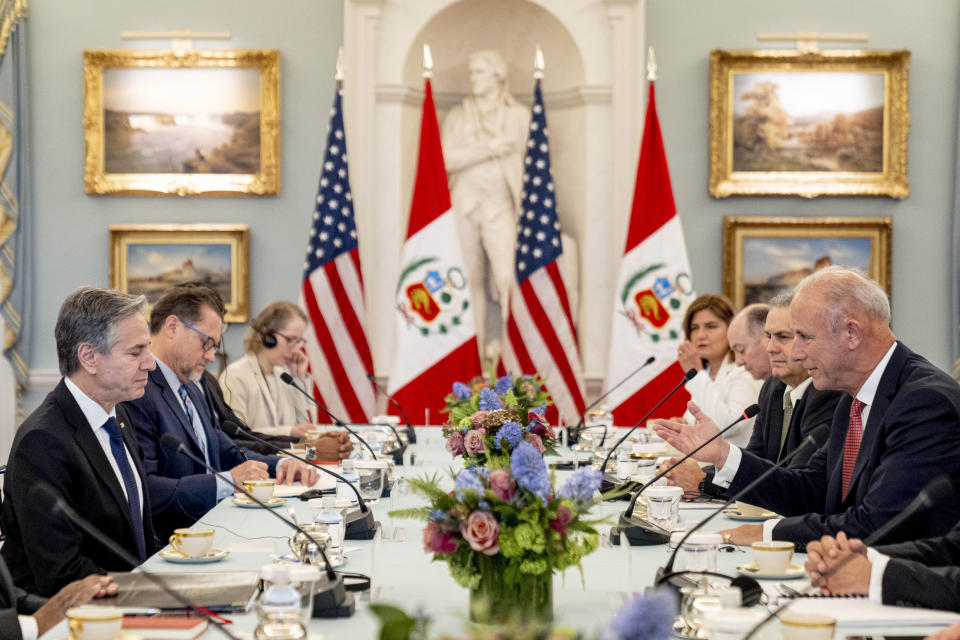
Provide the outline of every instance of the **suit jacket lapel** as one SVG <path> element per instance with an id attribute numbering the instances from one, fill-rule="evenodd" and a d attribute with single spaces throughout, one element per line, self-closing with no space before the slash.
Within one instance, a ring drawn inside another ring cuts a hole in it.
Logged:
<path id="1" fill-rule="evenodd" d="M 132 529 L 129 504 L 122 487 L 104 450 L 79 406 L 62 380 L 57 389 L 58 395 L 58 401 L 62 408 L 65 419 L 74 429 L 74 438 L 79 448 L 85 455 L 93 470 L 108 489 L 116 501 L 120 512 Z"/>
<path id="2" fill-rule="evenodd" d="M 149 374 L 158 385 L 161 392 L 161 396 L 168 406 L 170 410 L 177 418 L 185 434 L 187 441 L 191 443 L 194 447 L 194 453 L 201 457 L 203 456 L 202 451 L 193 426 L 187 417 L 175 391 L 170 388 L 162 371 L 158 367 Z"/>

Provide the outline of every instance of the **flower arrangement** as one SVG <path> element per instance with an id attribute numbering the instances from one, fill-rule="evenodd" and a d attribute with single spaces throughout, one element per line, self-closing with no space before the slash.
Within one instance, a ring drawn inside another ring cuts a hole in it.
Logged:
<path id="1" fill-rule="evenodd" d="M 454 382 L 452 392 L 445 397 L 446 406 L 444 411 L 450 414 L 443 431 L 446 441 L 446 448 L 454 457 L 463 456 L 465 466 L 487 466 L 491 468 L 507 468 L 511 454 L 521 442 L 527 442 L 542 454 L 555 452 L 556 434 L 543 417 L 551 398 L 538 377 L 524 376 L 501 376 L 491 388 L 478 378 L 469 384 Z"/>
<path id="2" fill-rule="evenodd" d="M 594 526 L 602 521 L 585 519 L 601 483 L 601 473 L 589 468 L 577 469 L 556 492 L 542 455 L 533 444 L 523 441 L 514 446 L 508 468 L 468 467 L 454 476 L 454 489 L 448 493 L 439 487 L 435 478 L 410 480 L 410 485 L 428 497 L 430 506 L 391 512 L 390 516 L 418 518 L 427 521 L 423 536 L 424 550 L 433 554 L 435 560 L 447 562 L 454 581 L 471 590 L 471 618 L 480 621 L 503 621 L 511 619 L 552 619 L 552 574 L 580 564 L 581 558 L 598 548 L 598 534 Z"/>

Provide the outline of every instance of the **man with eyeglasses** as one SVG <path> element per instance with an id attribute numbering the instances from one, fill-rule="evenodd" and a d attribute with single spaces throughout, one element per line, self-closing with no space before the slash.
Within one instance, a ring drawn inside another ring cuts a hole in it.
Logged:
<path id="1" fill-rule="evenodd" d="M 235 484 L 276 476 L 278 483 L 299 481 L 308 487 L 317 481 L 317 470 L 296 460 L 260 454 L 237 445 L 221 430 L 219 417 L 203 374 L 220 347 L 225 310 L 222 300 L 213 290 L 201 285 L 182 285 L 168 292 L 153 307 L 150 320 L 151 350 L 158 366 L 151 372 L 143 397 L 129 403 L 127 409 L 134 424 L 143 454 L 155 525 L 161 539 L 166 539 L 174 529 L 191 525 L 220 501 L 235 492 L 228 479 Z M 184 454 L 167 451 L 159 441 L 168 433 L 219 472 L 216 476 Z"/>

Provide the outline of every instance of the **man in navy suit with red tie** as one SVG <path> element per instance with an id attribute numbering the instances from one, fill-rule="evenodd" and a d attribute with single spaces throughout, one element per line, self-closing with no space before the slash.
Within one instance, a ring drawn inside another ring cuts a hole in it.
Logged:
<path id="1" fill-rule="evenodd" d="M 951 377 L 897 341 L 891 330 L 889 300 L 881 287 L 858 272 L 832 266 L 807 276 L 798 286 L 789 312 L 795 335 L 792 357 L 807 369 L 817 389 L 835 389 L 847 392 L 835 411 L 828 440 L 801 469 L 777 469 L 761 485 L 743 497 L 744 501 L 776 511 L 786 517 L 723 532 L 726 541 L 741 544 L 770 539 L 795 541 L 801 548 L 809 541 L 844 530 L 851 537 L 864 538 L 901 511 L 933 477 L 946 473 L 955 483 L 960 481 L 960 387 Z M 737 493 L 774 464 L 717 439 L 698 453 L 697 459 L 713 463 L 718 470 L 713 482 Z M 891 542 L 945 534 L 960 518 L 960 492 L 938 508 L 921 515 L 894 532 Z M 690 426 L 657 420 L 656 432 L 682 451 L 690 451 L 718 430 L 697 408 L 697 424 Z"/>
<path id="2" fill-rule="evenodd" d="M 141 562 L 156 550 L 149 495 L 134 428 L 118 403 L 141 396 L 155 361 L 148 348 L 150 341 L 143 296 L 131 296 L 117 291 L 84 287 L 69 295 L 61 307 L 55 329 L 59 366 L 64 378 L 17 431 L 7 468 L 2 513 L 3 532 L 7 536 L 1 552 L 17 587 L 44 596 L 51 596 L 69 583 L 89 575 L 131 569 L 128 563 L 84 531 L 32 490 L 40 482 L 46 483 L 64 502 L 97 526 Z"/>
<path id="3" fill-rule="evenodd" d="M 292 459 L 260 454 L 235 444 L 221 429 L 210 391 L 206 389 L 203 374 L 207 364 L 213 361 L 221 342 L 225 309 L 220 296 L 206 286 L 182 284 L 166 294 L 153 306 L 150 319 L 151 349 L 158 366 L 150 374 L 143 397 L 128 403 L 126 408 L 137 427 L 137 435 L 143 454 L 156 529 L 161 536 L 169 536 L 175 528 L 190 526 L 221 500 L 234 494 L 233 484 L 240 485 L 247 480 L 260 480 L 275 475 L 279 483 L 299 481 L 308 486 L 316 482 L 318 473 L 313 467 Z M 166 451 L 160 439 L 169 434 L 217 471 L 215 475 L 183 453 Z"/>

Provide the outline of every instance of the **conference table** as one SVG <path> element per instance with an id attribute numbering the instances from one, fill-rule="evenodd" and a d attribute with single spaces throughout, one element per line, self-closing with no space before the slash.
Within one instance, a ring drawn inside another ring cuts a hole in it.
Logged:
<path id="1" fill-rule="evenodd" d="M 368 541 L 345 540 L 345 563 L 339 569 L 371 576 L 371 591 L 356 593 L 356 613 L 348 618 L 310 620 L 310 638 L 378 638 L 380 622 L 368 607 L 371 602 L 399 606 L 411 615 L 419 611 L 430 617 L 430 635 L 468 636 L 468 591 L 455 583 L 445 562 L 433 562 L 422 546 L 423 522 L 389 517 L 391 510 L 425 505 L 424 498 L 411 493 L 403 478 L 442 474 L 462 468 L 462 459 L 452 460 L 444 448 L 439 428 L 417 428 L 418 444 L 409 446 L 407 455 L 414 463 L 395 467 L 396 485 L 391 495 L 370 506 L 382 527 L 376 539 Z M 598 636 L 616 611 L 629 599 L 652 584 L 656 570 L 665 563 L 669 553 L 666 545 L 644 546 L 610 545 L 606 535 L 611 528 L 609 524 L 599 527 L 604 539 L 599 549 L 583 559 L 583 577 L 574 567 L 554 577 L 554 625 L 583 632 L 589 637 Z M 197 523 L 215 528 L 214 548 L 231 551 L 222 561 L 210 564 L 173 564 L 154 554 L 142 567 L 151 572 L 233 571 L 257 571 L 274 557 L 290 554 L 287 544 L 292 530 L 262 509 L 239 508 L 228 499 L 215 506 Z M 735 577 L 737 566 L 753 562 L 750 548 L 734 547 L 732 551 L 718 553 L 718 571 Z M 257 623 L 254 610 L 246 613 L 224 615 L 233 622 L 228 627 L 235 635 L 250 637 Z M 691 524 L 707 516 L 717 505 L 689 504 L 680 510 L 681 523 Z M 293 497 L 277 512 L 286 517 L 288 504 L 293 506 L 301 523 L 313 519 L 308 504 Z M 615 501 L 596 506 L 592 513 L 607 517 L 613 525 L 626 503 Z M 837 628 L 836 639 L 848 635 L 882 635 L 890 629 L 846 628 Z M 941 626 L 898 626 L 896 635 L 926 635 Z M 706 530 L 714 531 L 740 525 L 722 514 L 708 524 Z M 781 637 L 777 622 L 771 623 L 756 637 L 767 640 Z M 43 640 L 60 640 L 69 634 L 62 623 L 43 636 Z M 208 629 L 201 638 L 224 638 L 215 629 Z M 807 583 L 805 578 L 786 583 L 798 589 Z M 797 553 L 792 562 L 801 565 L 806 557 Z M 556 471 L 558 483 L 569 472 Z"/>

